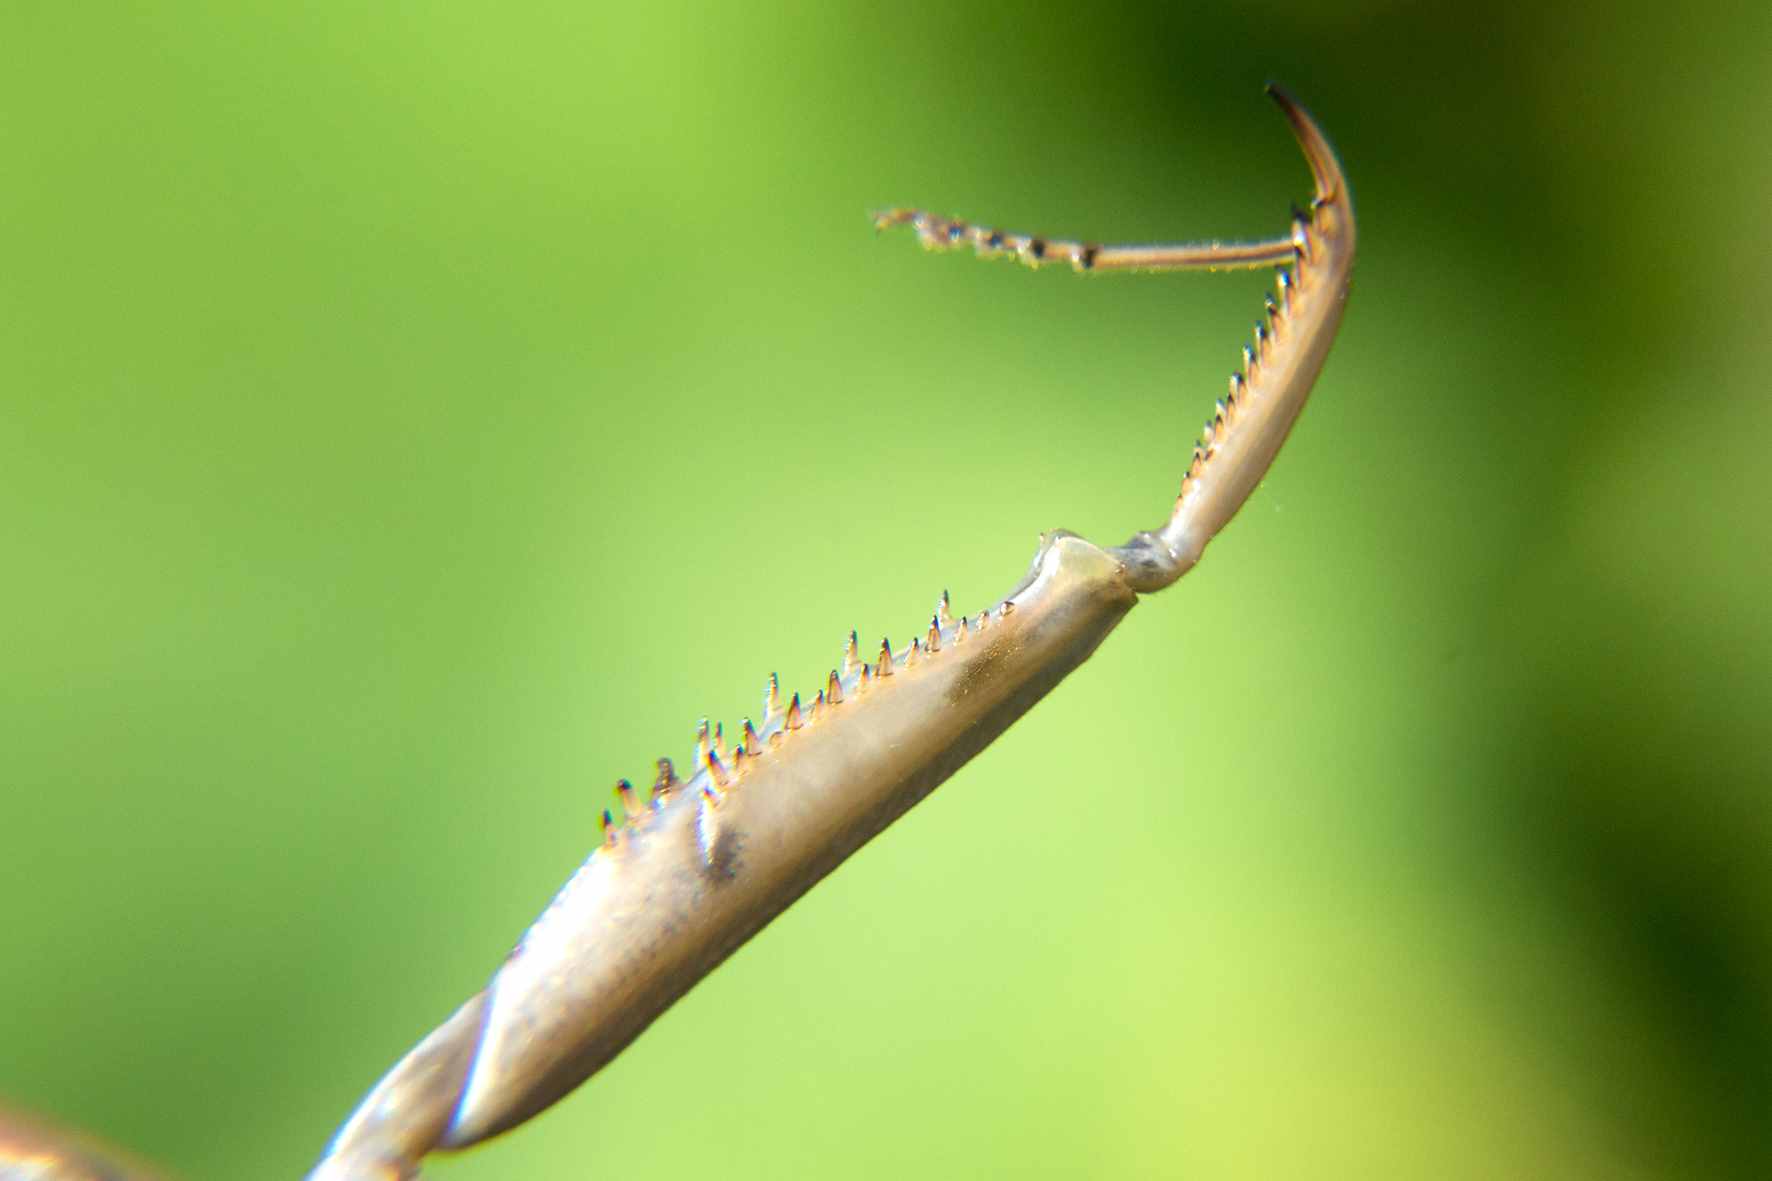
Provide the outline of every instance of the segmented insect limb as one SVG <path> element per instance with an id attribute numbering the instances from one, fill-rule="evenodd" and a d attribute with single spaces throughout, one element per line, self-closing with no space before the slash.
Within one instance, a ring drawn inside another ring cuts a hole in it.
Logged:
<path id="1" fill-rule="evenodd" d="M 982 258 L 1009 254 L 1030 265 L 1066 258 L 1077 271 L 1131 270 L 1148 271 L 1254 268 L 1283 264 L 1242 363 L 1193 452 L 1171 519 L 1160 531 L 1140 533 L 1118 550 L 1132 568 L 1133 587 L 1144 594 L 1170 584 L 1197 562 L 1207 542 L 1225 526 L 1265 472 L 1309 394 L 1337 328 L 1355 252 L 1355 231 L 1345 177 L 1324 136 L 1300 105 L 1282 87 L 1267 87 L 1293 128 L 1313 173 L 1315 191 L 1309 211 L 1295 211 L 1289 235 L 1259 242 L 1110 246 L 1001 231 L 912 209 L 894 209 L 875 215 L 876 229 L 910 225 L 926 248 L 944 250 L 970 245 Z M 1282 337 L 1299 343 L 1281 350 Z"/>
<path id="2" fill-rule="evenodd" d="M 1295 211 L 1289 242 L 1291 270 L 1281 269 L 1276 278 L 1276 294 L 1265 301 L 1265 321 L 1256 325 L 1253 344 L 1243 349 L 1243 365 L 1196 446 L 1169 521 L 1157 533 L 1142 532 L 1114 552 L 1129 564 L 1129 581 L 1142 594 L 1170 585 L 1197 562 L 1208 542 L 1227 524 L 1265 474 L 1306 401 L 1335 338 L 1345 304 L 1356 251 L 1356 228 L 1346 178 L 1331 146 L 1307 112 L 1283 89 L 1270 83 L 1268 91 L 1288 119 L 1312 172 L 1315 190 L 1309 211 Z"/>
<path id="3" fill-rule="evenodd" d="M 810 707 L 769 678 L 762 727 L 742 726 L 742 742 L 728 750 L 721 726 L 699 728 L 694 773 L 684 782 L 663 759 L 649 809 L 621 790 L 623 821 L 606 815 L 604 838 L 478 995 L 394 1067 L 338 1133 L 309 1181 L 406 1181 L 431 1150 L 464 1148 L 510 1129 L 554 1103 L 619 1053 L 654 1019 L 786 906 L 984 748 L 1090 654 L 1144 594 L 1167 586 L 1193 565 L 1263 475 L 1307 398 L 1339 324 L 1354 256 L 1354 218 L 1344 176 L 1320 131 L 1289 95 L 1272 89 L 1312 168 L 1316 196 L 1285 239 L 1245 246 L 1106 247 L 998 234 L 911 213 L 883 214 L 885 224 L 910 223 L 937 245 L 972 241 L 1038 262 L 1058 252 L 1079 268 L 1188 269 L 1287 262 L 1237 374 L 1196 449 L 1168 524 L 1108 550 L 1060 530 L 1046 534 L 1025 577 L 997 606 L 973 619 L 952 612 L 946 596 L 904 650 L 884 643 L 870 666 L 854 634 Z"/>
<path id="4" fill-rule="evenodd" d="M 1290 261 L 1295 254 L 1292 237 L 1249 242 L 1210 242 L 1166 244 L 1129 244 L 1107 245 L 1005 231 L 939 216 L 920 209 L 896 208 L 874 214 L 876 230 L 911 225 L 926 249 L 945 250 L 969 246 L 982 258 L 1009 256 L 1033 268 L 1052 261 L 1068 261 L 1077 272 L 1106 271 L 1152 271 L 1257 269 Z"/>

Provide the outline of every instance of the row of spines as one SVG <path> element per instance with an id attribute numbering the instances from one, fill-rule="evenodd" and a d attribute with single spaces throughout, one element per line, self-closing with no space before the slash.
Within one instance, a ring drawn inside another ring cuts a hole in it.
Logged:
<path id="1" fill-rule="evenodd" d="M 1255 323 L 1252 342 L 1242 348 L 1242 367 L 1230 375 L 1226 396 L 1216 402 L 1213 416 L 1207 420 L 1182 482 L 1181 497 L 1186 498 L 1255 395 L 1261 371 L 1288 332 L 1293 306 L 1305 290 L 1306 268 L 1318 248 L 1312 229 L 1313 203 L 1311 213 L 1293 209 L 1292 235 L 1295 266 L 1276 268 L 1275 291 L 1264 298 L 1264 317 Z"/>
<path id="2" fill-rule="evenodd" d="M 762 725 L 743 718 L 735 739 L 729 743 L 722 724 L 703 719 L 697 726 L 693 773 L 688 780 L 680 778 L 673 760 L 660 757 L 649 793 L 643 794 L 629 779 L 619 779 L 614 789 L 618 807 L 602 811 L 603 846 L 619 845 L 625 831 L 643 823 L 681 796 L 699 797 L 705 807 L 717 808 L 742 779 L 750 764 L 781 747 L 796 733 L 821 722 L 844 703 L 871 692 L 885 680 L 915 669 L 921 662 L 967 642 L 1014 612 L 1012 600 L 972 617 L 952 614 L 950 596 L 944 589 L 924 633 L 896 652 L 884 637 L 873 662 L 862 661 L 858 632 L 851 631 L 844 645 L 839 666 L 831 670 L 823 686 L 805 702 L 797 691 L 785 698 L 777 675 L 772 673 L 765 684 Z"/>

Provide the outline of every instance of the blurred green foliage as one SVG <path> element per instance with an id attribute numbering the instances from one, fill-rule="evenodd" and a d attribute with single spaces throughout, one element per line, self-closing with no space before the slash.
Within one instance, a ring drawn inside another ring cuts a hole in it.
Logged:
<path id="1" fill-rule="evenodd" d="M 10 4 L 0 14 L 0 866 L 0 1095 L 124 1142 L 191 1178 L 296 1176 L 377 1074 L 475 987 L 594 841 L 610 782 L 687 748 L 697 716 L 740 717 L 769 669 L 802 686 L 828 668 L 848 627 L 905 637 L 944 585 L 973 610 L 1012 584 L 1044 527 L 1115 541 L 1162 516 L 1192 438 L 1257 311 L 1265 276 L 1076 278 L 942 257 L 869 234 L 866 210 L 903 201 L 1046 232 L 1129 239 L 1272 233 L 1308 182 L 1260 82 L 1284 79 L 1322 118 L 1354 179 L 1364 251 L 1342 342 L 1275 473 L 1190 579 L 1141 608 L 1099 656 L 1004 740 L 747 947 L 571 1101 L 494 1147 L 436 1165 L 437 1178 L 1149 1176 L 1766 1176 L 1772 1169 L 1772 666 L 1767 290 L 1771 12 L 1765 4 L 1183 6 L 950 4 Z"/>

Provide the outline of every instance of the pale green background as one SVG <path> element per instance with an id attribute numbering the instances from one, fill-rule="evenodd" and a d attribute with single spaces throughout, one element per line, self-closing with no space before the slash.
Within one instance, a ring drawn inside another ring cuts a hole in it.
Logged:
<path id="1" fill-rule="evenodd" d="M 5 0 L 0 35 L 0 1096 L 92 1128 L 191 1179 L 295 1177 L 379 1072 L 476 987 L 592 844 L 612 780 L 688 750 L 697 716 L 742 717 L 769 669 L 811 685 L 851 626 L 905 640 L 943 586 L 974 611 L 1014 582 L 1044 527 L 1115 541 L 1162 518 L 1190 444 L 1254 319 L 1266 276 L 1089 279 L 922 255 L 906 236 L 875 240 L 864 211 L 908 201 L 1035 231 L 1128 238 L 1276 232 L 1308 179 L 1260 83 L 1283 79 L 1322 117 L 1352 174 L 1364 245 L 1342 342 L 1276 471 L 1193 577 L 1139 609 L 1094 661 L 977 762 L 754 941 L 573 1099 L 500 1143 L 434 1168 L 436 1178 L 1765 1176 L 1772 1168 L 1772 578 L 1768 292 L 1772 23 L 1768 5 L 1277 5 L 1032 8 L 1003 4 L 76 4 Z"/>

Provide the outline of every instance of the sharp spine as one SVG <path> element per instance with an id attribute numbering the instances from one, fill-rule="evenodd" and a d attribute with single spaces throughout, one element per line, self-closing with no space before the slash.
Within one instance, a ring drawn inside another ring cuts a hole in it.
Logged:
<path id="1" fill-rule="evenodd" d="M 668 758 L 658 758 L 657 763 L 657 774 L 652 789 L 652 805 L 655 809 L 662 807 L 668 795 L 680 787 L 680 782 L 676 777 L 672 761 Z"/>
<path id="2" fill-rule="evenodd" d="M 704 765 L 712 782 L 723 790 L 730 785 L 730 774 L 719 754 L 710 747 L 706 752 L 704 758 Z"/>

